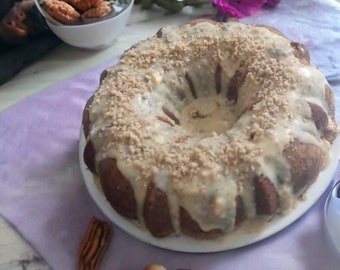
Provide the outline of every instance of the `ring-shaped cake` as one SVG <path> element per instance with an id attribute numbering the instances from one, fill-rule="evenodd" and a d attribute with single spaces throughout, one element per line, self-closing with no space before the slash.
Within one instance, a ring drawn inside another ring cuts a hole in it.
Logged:
<path id="1" fill-rule="evenodd" d="M 285 215 L 294 210 L 296 203 L 303 199 L 304 193 L 330 161 L 330 147 L 338 132 L 336 121 L 333 92 L 322 73 L 311 64 L 308 50 L 304 45 L 291 41 L 276 29 L 261 25 L 247 25 L 235 21 L 220 23 L 204 20 L 199 20 L 179 27 L 163 28 L 155 36 L 140 42 L 125 52 L 115 67 L 108 68 L 102 74 L 99 88 L 87 102 L 83 115 L 83 126 L 86 143 L 84 154 L 85 163 L 97 179 L 105 196 L 117 213 L 138 223 L 156 237 L 185 234 L 196 238 L 213 239 L 228 235 L 245 222 L 261 220 L 266 222 L 276 215 Z"/>

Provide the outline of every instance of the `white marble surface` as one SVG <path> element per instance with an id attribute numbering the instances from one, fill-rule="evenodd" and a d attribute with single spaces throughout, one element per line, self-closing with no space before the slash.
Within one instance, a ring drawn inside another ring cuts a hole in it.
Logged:
<path id="1" fill-rule="evenodd" d="M 163 10 L 159 9 L 148 10 L 141 11 L 139 6 L 135 6 L 132 11 L 128 25 L 124 31 L 111 46 L 99 51 L 84 50 L 72 47 L 66 44 L 61 45 L 33 64 L 25 69 L 12 79 L 0 87 L 0 111 L 5 109 L 29 96 L 34 94 L 61 80 L 66 79 L 122 53 L 128 48 L 139 40 L 144 39 L 156 33 L 160 27 L 171 25 L 178 25 L 200 17 L 210 17 L 214 15 L 214 10 L 210 7 L 206 7 L 198 9 L 193 9 L 189 8 L 178 14 L 165 14 Z M 40 256 L 1 216 L 0 218 L 0 270 L 45 270 L 50 269 Z"/>

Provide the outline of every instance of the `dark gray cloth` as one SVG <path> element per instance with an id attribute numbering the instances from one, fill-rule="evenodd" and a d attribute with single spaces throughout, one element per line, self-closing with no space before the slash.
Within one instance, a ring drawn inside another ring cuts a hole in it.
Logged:
<path id="1" fill-rule="evenodd" d="M 61 41 L 46 27 L 44 22 L 41 18 L 34 4 L 33 0 L 14 1 L 12 0 L 3 0 L 0 5 L 0 86 L 16 75 L 23 69 L 57 46 Z"/>

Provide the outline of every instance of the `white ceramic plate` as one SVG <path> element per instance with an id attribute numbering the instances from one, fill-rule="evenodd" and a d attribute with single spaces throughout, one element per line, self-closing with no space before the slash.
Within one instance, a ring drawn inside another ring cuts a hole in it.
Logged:
<path id="1" fill-rule="evenodd" d="M 319 198 L 329 185 L 337 166 L 340 153 L 340 136 L 334 141 L 332 149 L 333 161 L 326 170 L 322 171 L 316 181 L 308 190 L 307 194 L 307 199 L 299 203 L 294 211 L 287 215 L 282 217 L 276 217 L 269 222 L 263 229 L 257 232 L 250 233 L 240 232 L 236 232 L 222 240 L 214 241 L 204 241 L 185 236 L 172 236 L 160 239 L 154 237 L 148 232 L 140 229 L 133 223 L 116 213 L 97 186 L 91 173 L 87 168 L 83 160 L 83 152 L 85 145 L 85 138 L 81 133 L 79 147 L 79 156 L 81 169 L 87 189 L 95 202 L 102 211 L 107 217 L 111 221 L 122 230 L 140 240 L 155 246 L 171 250 L 184 252 L 201 253 L 223 251 L 241 247 L 260 241 L 280 231 L 295 221 L 305 213 Z"/>

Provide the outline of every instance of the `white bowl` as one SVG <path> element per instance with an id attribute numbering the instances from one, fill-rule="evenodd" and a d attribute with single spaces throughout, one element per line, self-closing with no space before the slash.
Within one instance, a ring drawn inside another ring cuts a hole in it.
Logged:
<path id="1" fill-rule="evenodd" d="M 340 254 L 340 199 L 339 195 L 340 191 L 340 181 L 334 185 L 334 186 L 327 198 L 325 205 L 324 212 L 325 226 L 327 234 L 328 240 L 331 244 L 339 256 Z"/>
<path id="2" fill-rule="evenodd" d="M 53 33 L 66 43 L 78 47 L 88 49 L 99 49 L 107 46 L 113 43 L 118 36 L 124 29 L 128 21 L 134 1 L 132 0 L 120 11 L 115 15 L 95 22 L 83 24 L 75 25 L 68 25 L 62 24 L 57 22 L 52 18 L 44 11 L 39 3 L 39 0 L 34 0 L 37 7 L 42 16 L 45 18 L 47 25 Z"/>

